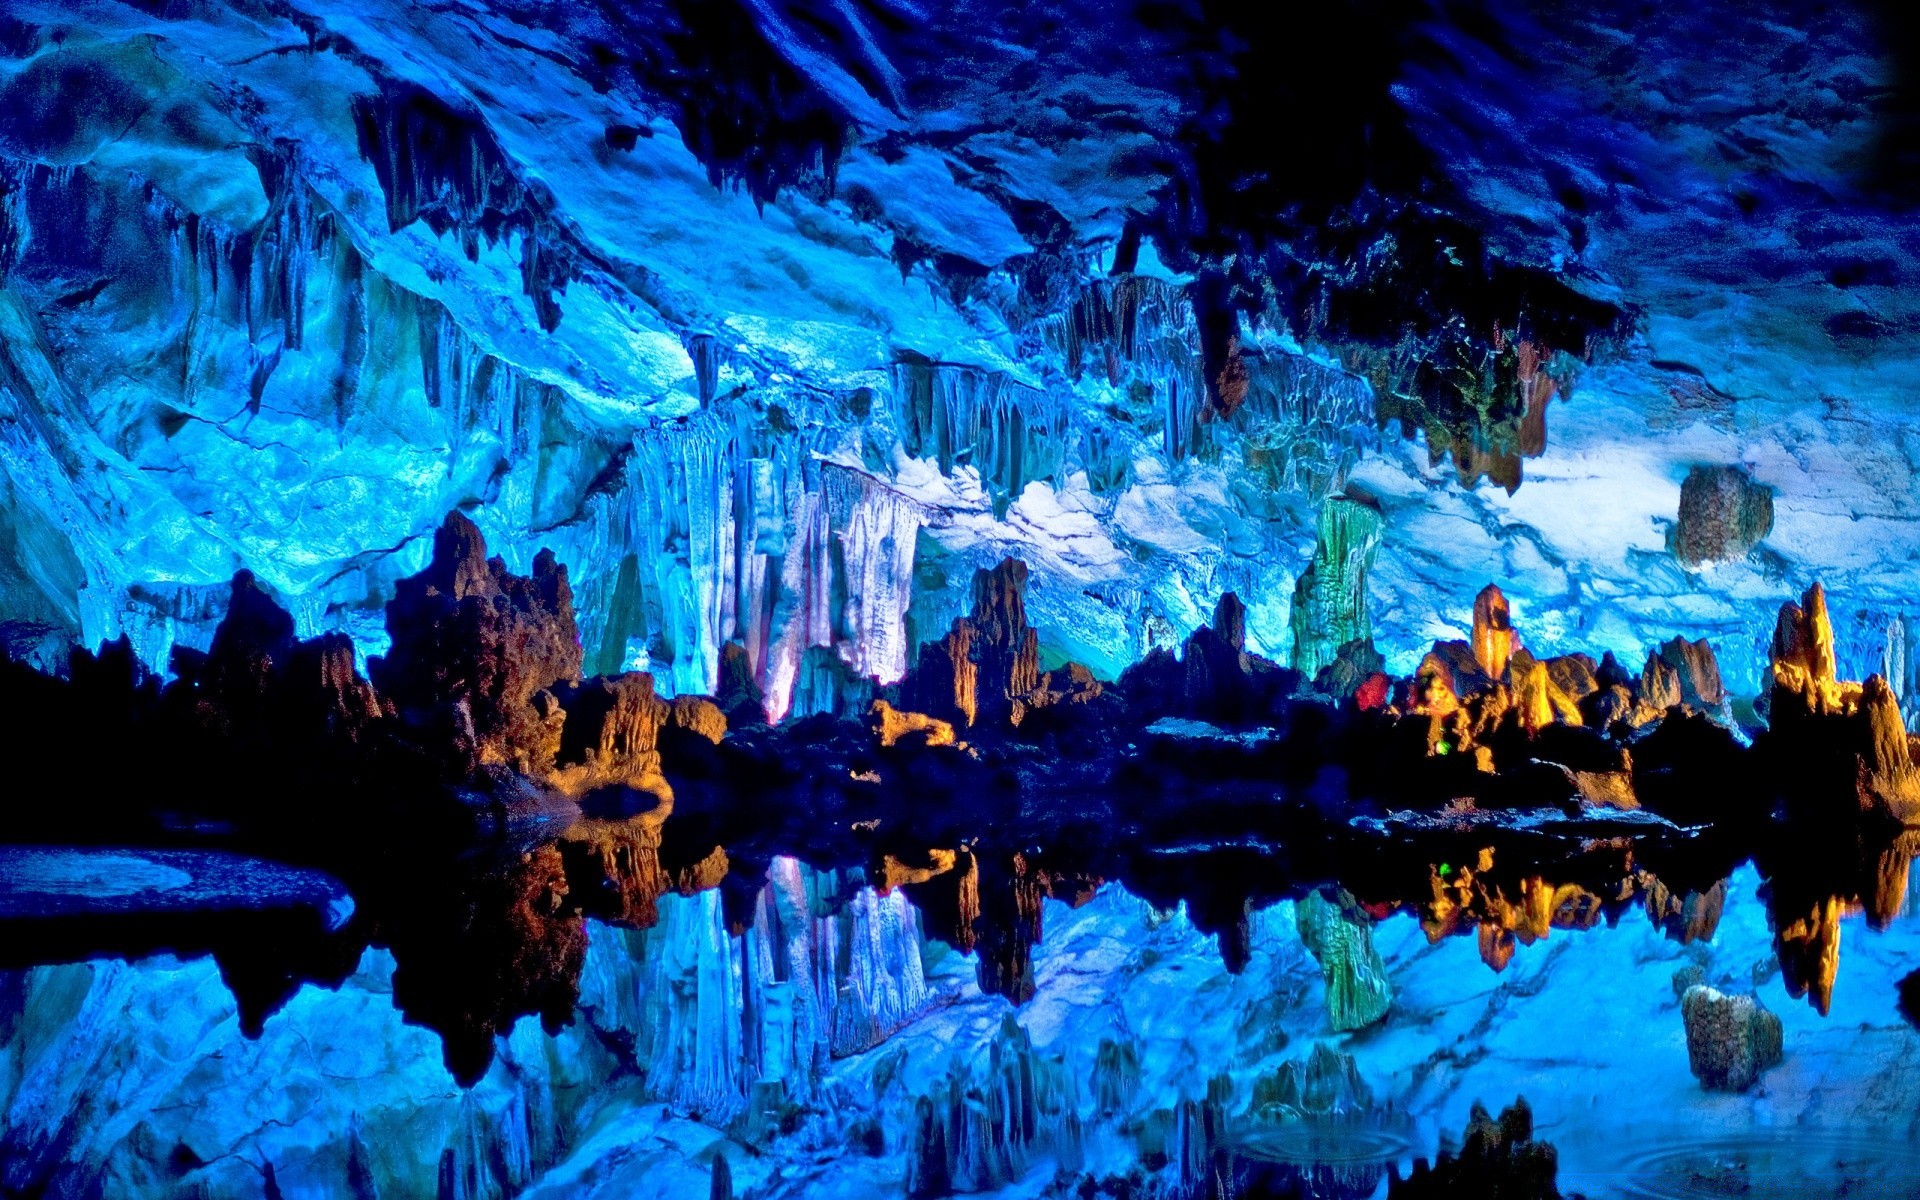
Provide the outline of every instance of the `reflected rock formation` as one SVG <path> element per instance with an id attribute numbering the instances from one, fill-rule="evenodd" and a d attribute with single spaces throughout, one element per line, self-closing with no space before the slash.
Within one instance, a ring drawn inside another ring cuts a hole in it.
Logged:
<path id="1" fill-rule="evenodd" d="M 1387 1193 L 1394 1200 L 1420 1200 L 1470 1196 L 1520 1197 L 1524 1200 L 1558 1200 L 1556 1151 L 1552 1144 L 1534 1139 L 1532 1111 L 1523 1097 L 1502 1111 L 1497 1122 L 1476 1102 L 1458 1150 L 1445 1146 L 1432 1164 L 1419 1159 L 1406 1179 L 1394 1178 Z"/>
<path id="2" fill-rule="evenodd" d="M 1766 1069 L 1778 1064 L 1783 1058 L 1781 1020 L 1751 995 L 1726 995 L 1708 986 L 1696 985 L 1687 989 L 1681 998 L 1690 1067 L 1703 1086 L 1711 1090 L 1738 1092 L 1748 1090 Z"/>

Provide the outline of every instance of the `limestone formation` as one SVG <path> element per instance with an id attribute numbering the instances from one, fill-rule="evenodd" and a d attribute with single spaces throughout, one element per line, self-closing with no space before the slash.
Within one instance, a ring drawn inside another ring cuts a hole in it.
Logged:
<path id="1" fill-rule="evenodd" d="M 1290 621 L 1293 635 L 1292 667 L 1310 680 L 1334 663 L 1342 647 L 1356 641 L 1370 645 L 1372 629 L 1367 603 L 1367 576 L 1384 529 L 1380 510 L 1363 500 L 1333 496 L 1321 506 L 1315 551 L 1296 584 Z"/>
<path id="2" fill-rule="evenodd" d="M 487 559 L 484 537 L 470 520 L 453 511 L 435 534 L 432 560 L 421 573 L 398 581 L 386 611 L 391 647 L 387 655 L 370 661 L 376 687 L 394 700 L 402 717 L 416 724 L 471 726 L 480 762 L 509 764 L 532 774 L 549 768 L 559 744 L 550 689 L 579 679 L 583 659 L 566 571 L 547 550 L 534 557 L 532 576 L 514 576 L 500 558 Z"/>
<path id="3" fill-rule="evenodd" d="M 975 573 L 971 615 L 956 619 L 947 637 L 922 647 L 919 667 L 905 693 L 907 706 L 965 727 L 979 724 L 1018 724 L 1040 684 L 1038 632 L 1027 623 L 1025 610 L 1026 564 L 1009 558 L 992 569 Z"/>
<path id="4" fill-rule="evenodd" d="M 1010 1015 L 1004 1018 L 983 1059 L 975 1062 L 971 1071 L 957 1065 L 952 1073 L 917 1100 L 909 1150 L 906 1195 L 921 1198 L 994 1190 L 1020 1179 L 1034 1159 L 1047 1154 L 1066 1171 L 1079 1171 L 1082 1161 L 1079 1082 L 1061 1061 L 1036 1054 L 1027 1031 Z"/>
<path id="5" fill-rule="evenodd" d="M 259 586 L 252 571 L 242 570 L 233 575 L 228 612 L 216 630 L 201 673 L 206 694 L 242 716 L 258 717 L 271 688 L 273 676 L 287 665 L 296 643 L 293 617 Z"/>
<path id="6" fill-rule="evenodd" d="M 952 746 L 957 741 L 952 723 L 919 713 L 898 711 L 884 700 L 874 700 L 871 710 L 871 723 L 881 746 L 892 747 L 903 738 L 912 735 L 921 736 L 927 746 Z"/>
<path id="7" fill-rule="evenodd" d="M 571 687 L 564 687 L 555 702 L 563 723 L 555 760 L 554 781 L 564 790 L 579 794 L 590 788 L 621 783 L 637 784 L 660 775 L 659 734 L 673 715 L 673 705 L 656 697 L 653 677 L 643 672 L 609 677 L 593 677 Z"/>
<path id="8" fill-rule="evenodd" d="M 1681 562 L 1694 568 L 1708 563 L 1740 561 L 1772 531 L 1774 518 L 1773 489 L 1755 482 L 1743 469 L 1731 466 L 1694 466 L 1682 483 L 1678 516 L 1671 535 L 1671 550 Z"/>
<path id="9" fill-rule="evenodd" d="M 1837 680 L 1833 631 L 1823 587 L 1815 582 L 1799 604 L 1782 605 L 1772 647 L 1771 688 L 1768 695 L 1769 745 L 1796 781 L 1791 799 L 1800 807 L 1830 812 L 1836 804 L 1900 822 L 1920 823 L 1920 769 L 1914 761 L 1914 738 L 1907 733 L 1896 693 L 1880 674 L 1861 682 Z"/>
<path id="10" fill-rule="evenodd" d="M 1740 1092 L 1752 1087 L 1764 1070 L 1779 1063 L 1783 1057 L 1782 1026 L 1779 1017 L 1769 1011 L 1753 995 L 1728 995 L 1704 984 L 1690 987 L 1681 1000 L 1691 1072 L 1710 1090 Z"/>
<path id="11" fill-rule="evenodd" d="M 1384 963 L 1373 946 L 1371 924 L 1352 904 L 1350 896 L 1331 902 L 1316 891 L 1296 902 L 1296 922 L 1302 941 L 1321 966 L 1326 985 L 1326 1001 L 1330 1027 L 1338 1033 L 1364 1028 L 1384 1018 L 1392 1004 L 1392 989 Z"/>
<path id="12" fill-rule="evenodd" d="M 1188 717 L 1232 729 L 1269 723 L 1299 677 L 1245 649 L 1245 609 L 1237 594 L 1228 591 L 1217 603 L 1212 623 L 1195 629 L 1186 641 L 1179 656 L 1159 647 L 1121 674 L 1119 686 L 1137 719 L 1150 722 L 1164 716 Z"/>
<path id="13" fill-rule="evenodd" d="M 1845 905 L 1840 896 L 1826 895 L 1804 902 L 1790 909 L 1777 900 L 1771 915 L 1776 927 L 1774 943 L 1786 991 L 1795 999 L 1806 997 L 1812 1006 L 1824 1016 L 1830 1011 L 1832 993 L 1837 978 L 1841 942 L 1840 921 Z"/>
<path id="14" fill-rule="evenodd" d="M 1676 636 L 1650 653 L 1641 678 L 1641 699 L 1653 708 L 1663 710 L 1682 704 L 1704 711 L 1717 711 L 1729 699 L 1711 645 L 1703 639 L 1691 642 Z"/>
<path id="15" fill-rule="evenodd" d="M 1497 683 L 1504 679 L 1509 660 L 1517 644 L 1508 603 L 1504 595 L 1496 585 L 1489 583 L 1476 597 L 1473 610 L 1472 643 L 1473 657 L 1485 677 Z"/>
<path id="16" fill-rule="evenodd" d="M 1307 1059 L 1290 1060 L 1254 1080 L 1248 1115 L 1258 1120 L 1275 1121 L 1310 1119 L 1352 1119 L 1364 1116 L 1374 1108 L 1373 1091 L 1360 1074 L 1355 1056 L 1334 1050 L 1330 1044 L 1317 1042 Z"/>
<path id="17" fill-rule="evenodd" d="M 1480 1103 L 1474 1104 L 1463 1141 L 1457 1152 L 1444 1147 L 1431 1167 L 1425 1159 L 1416 1159 L 1410 1174 L 1404 1179 L 1392 1177 L 1388 1190 L 1389 1200 L 1455 1200 L 1466 1197 L 1497 1197 L 1501 1200 L 1560 1200 L 1556 1183 L 1558 1154 L 1552 1144 L 1534 1140 L 1531 1110 L 1522 1097 L 1502 1112 L 1497 1124 Z"/>

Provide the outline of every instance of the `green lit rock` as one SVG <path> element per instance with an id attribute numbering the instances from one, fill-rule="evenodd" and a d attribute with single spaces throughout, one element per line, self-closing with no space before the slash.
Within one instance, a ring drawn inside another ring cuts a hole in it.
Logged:
<path id="1" fill-rule="evenodd" d="M 1338 902 L 1314 892 L 1296 904 L 1296 922 L 1302 941 L 1322 967 L 1326 985 L 1328 1015 L 1332 1029 L 1338 1032 L 1357 1030 L 1380 1021 L 1392 1004 L 1392 991 L 1384 963 L 1373 946 L 1370 924 L 1343 892 Z"/>
<path id="2" fill-rule="evenodd" d="M 1290 621 L 1294 638 L 1292 667 L 1310 680 L 1336 661 L 1342 647 L 1354 642 L 1371 643 L 1372 630 L 1367 608 L 1367 575 L 1384 528 L 1380 511 L 1366 502 L 1345 497 L 1330 498 L 1321 508 L 1317 542 L 1312 558 L 1297 582 Z"/>

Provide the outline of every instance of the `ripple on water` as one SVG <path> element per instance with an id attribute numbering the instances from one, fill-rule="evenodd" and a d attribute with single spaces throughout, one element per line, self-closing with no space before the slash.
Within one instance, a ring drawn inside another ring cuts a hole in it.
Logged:
<path id="1" fill-rule="evenodd" d="M 1599 1171 L 1562 1172 L 1561 1189 L 1642 1200 L 1809 1200 L 1857 1196 L 1863 1200 L 1920 1196 L 1920 1147 L 1895 1134 L 1786 1128 L 1637 1146 Z"/>
<path id="2" fill-rule="evenodd" d="M 1354 1166 L 1384 1163 L 1400 1159 L 1410 1153 L 1411 1141 L 1399 1132 L 1358 1123 L 1300 1121 L 1262 1130 L 1239 1139 L 1234 1147 L 1238 1158 L 1298 1165 Z"/>

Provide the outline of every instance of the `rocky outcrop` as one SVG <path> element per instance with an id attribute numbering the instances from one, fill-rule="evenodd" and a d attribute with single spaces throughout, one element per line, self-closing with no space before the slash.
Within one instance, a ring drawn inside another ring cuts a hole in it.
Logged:
<path id="1" fill-rule="evenodd" d="M 1334 1050 L 1330 1044 L 1317 1042 L 1307 1059 L 1293 1059 L 1282 1064 L 1271 1073 L 1254 1079 L 1247 1117 L 1266 1123 L 1302 1120 L 1352 1120 L 1366 1115 L 1374 1109 L 1374 1092 L 1360 1074 L 1355 1056 Z"/>
<path id="2" fill-rule="evenodd" d="M 1681 1004 L 1685 1027 L 1690 1069 L 1708 1090 L 1743 1092 L 1752 1086 L 1763 1071 L 1783 1060 L 1782 1027 L 1779 1017 L 1766 1009 L 1754 995 L 1726 995 L 1707 985 L 1694 985 L 1686 991 Z"/>
<path id="3" fill-rule="evenodd" d="M 1836 809 L 1908 823 L 1920 822 L 1920 769 L 1915 762 L 1913 737 L 1907 733 L 1897 697 L 1883 676 L 1871 675 L 1864 683 L 1837 679 L 1833 631 L 1823 587 L 1815 582 L 1799 604 L 1786 603 L 1780 611 L 1772 648 L 1771 687 L 1767 696 L 1769 731 L 1766 747 L 1795 785 L 1789 797 L 1800 809 L 1831 814 Z"/>
<path id="4" fill-rule="evenodd" d="M 1522 1097 L 1502 1112 L 1497 1123 L 1478 1102 L 1473 1107 L 1463 1141 L 1457 1151 L 1444 1148 L 1430 1166 L 1425 1159 L 1417 1159 L 1405 1180 L 1394 1175 L 1388 1189 L 1389 1200 L 1454 1200 L 1461 1197 L 1498 1197 L 1502 1200 L 1559 1200 L 1557 1184 L 1557 1152 L 1550 1143 L 1534 1140 L 1531 1110 Z"/>
<path id="5" fill-rule="evenodd" d="M 1148 723 L 1168 716 L 1194 719 L 1227 728 L 1243 728 L 1273 723 L 1295 690 L 1300 677 L 1245 649 L 1245 608 L 1237 594 L 1228 591 L 1217 603 L 1211 624 L 1194 629 L 1178 656 L 1160 646 L 1122 673 L 1117 685 L 1135 719 Z"/>
<path id="6" fill-rule="evenodd" d="M 1079 1171 L 1082 1162 L 1080 1096 L 1076 1078 L 1061 1061 L 1037 1055 L 1027 1031 L 1010 1017 L 1005 1018 L 984 1059 L 969 1070 L 956 1061 L 947 1079 L 918 1099 L 908 1155 L 907 1196 L 931 1198 L 1003 1187 L 1021 1178 L 1035 1159 L 1050 1156 L 1064 1171 Z"/>
<path id="7" fill-rule="evenodd" d="M 612 677 L 595 677 L 572 686 L 564 686 L 555 701 L 561 726 L 552 778 L 560 787 L 577 795 L 595 786 L 642 781 L 660 775 L 659 735 L 673 715 L 673 705 L 656 697 L 653 677 L 642 672 Z"/>
<path id="8" fill-rule="evenodd" d="M 1710 563 L 1740 561 L 1772 531 L 1774 518 L 1773 489 L 1754 481 L 1742 468 L 1730 466 L 1694 466 L 1682 483 L 1678 515 L 1670 537 L 1672 553 L 1684 564 L 1694 568 Z"/>
<path id="9" fill-rule="evenodd" d="M 1847 905 L 1839 895 L 1825 895 L 1793 905 L 1776 897 L 1772 917 L 1776 927 L 1775 950 L 1786 990 L 1791 998 L 1806 998 L 1822 1016 L 1830 1012 L 1832 995 L 1838 972 L 1841 941 L 1840 919 Z"/>
<path id="10" fill-rule="evenodd" d="M 1484 677 L 1497 682 L 1505 678 L 1507 664 L 1518 644 L 1513 628 L 1509 606 L 1505 596 L 1497 586 L 1489 583 L 1476 597 L 1473 609 L 1471 648 L 1474 660 Z"/>
<path id="11" fill-rule="evenodd" d="M 369 661 L 375 682 L 409 723 L 437 729 L 471 730 L 476 762 L 506 764 L 530 775 L 550 768 L 559 745 L 559 708 L 550 689 L 579 679 L 583 659 L 566 571 L 547 550 L 535 557 L 531 577 L 514 576 L 499 557 L 487 559 L 484 537 L 471 521 L 454 511 L 435 534 L 432 560 L 421 573 L 398 581 L 386 611 L 391 647 L 386 656 Z"/>
<path id="12" fill-rule="evenodd" d="M 921 648 L 918 670 L 911 672 L 901 691 L 905 706 L 965 728 L 974 726 L 1003 727 L 1020 725 L 1030 711 L 1061 703 L 1082 703 L 1101 695 L 1101 685 L 1083 668 L 1071 664 L 1051 673 L 1039 671 L 1038 631 L 1027 623 L 1025 602 L 1028 568 L 1019 560 L 1007 559 L 992 569 L 975 572 L 971 615 L 955 619 L 948 635 Z"/>

